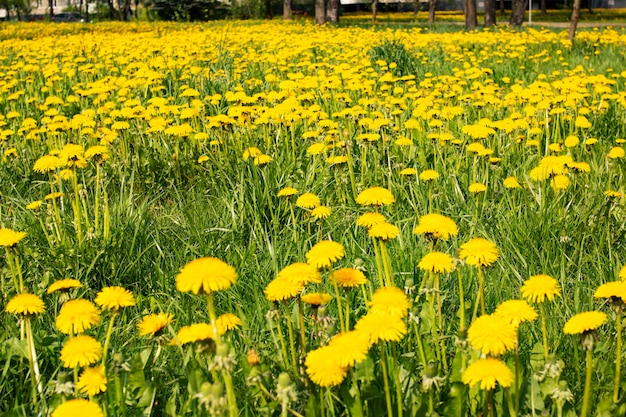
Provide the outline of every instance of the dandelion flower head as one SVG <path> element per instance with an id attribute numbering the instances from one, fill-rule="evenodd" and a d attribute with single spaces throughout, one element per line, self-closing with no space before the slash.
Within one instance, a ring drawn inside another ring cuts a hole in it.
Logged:
<path id="1" fill-rule="evenodd" d="M 486 355 L 495 356 L 499 356 L 514 348 L 517 342 L 517 327 L 513 325 L 510 321 L 500 316 L 495 315 L 485 315 L 474 320 L 468 330 L 468 340 L 472 347 L 481 351 Z"/>
<path id="2" fill-rule="evenodd" d="M 366 213 L 360 215 L 357 219 L 356 224 L 359 226 L 369 228 L 376 224 L 381 223 L 385 223 L 386 219 L 384 215 L 380 213 L 374 212 Z"/>
<path id="3" fill-rule="evenodd" d="M 313 209 L 317 207 L 321 204 L 320 198 L 316 195 L 312 193 L 307 192 L 299 196 L 295 203 L 297 207 L 305 209 Z"/>
<path id="4" fill-rule="evenodd" d="M 404 291 L 396 287 L 390 286 L 380 288 L 373 294 L 370 303 L 370 311 L 374 313 L 379 313 L 401 318 L 406 317 L 410 304 Z"/>
<path id="5" fill-rule="evenodd" d="M 137 326 L 141 336 L 148 336 L 153 337 L 163 330 L 168 324 L 172 322 L 173 318 L 172 314 L 168 313 L 157 313 L 155 314 L 151 314 L 144 316 Z"/>
<path id="6" fill-rule="evenodd" d="M 340 243 L 328 240 L 327 240 L 316 243 L 305 255 L 308 263 L 313 266 L 319 269 L 329 267 L 338 260 L 342 259 L 345 255 L 344 247 Z"/>
<path id="7" fill-rule="evenodd" d="M 537 313 L 533 307 L 529 305 L 527 301 L 523 300 L 509 300 L 500 304 L 496 309 L 494 315 L 502 317 L 517 327 L 520 323 L 525 322 L 533 321 L 538 317 Z"/>
<path id="8" fill-rule="evenodd" d="M 301 262 L 296 262 L 285 267 L 278 273 L 277 277 L 282 278 L 302 284 L 317 283 L 321 283 L 321 277 L 320 273 L 316 267 L 310 264 Z"/>
<path id="9" fill-rule="evenodd" d="M 329 294 L 325 293 L 310 293 L 301 296 L 301 301 L 305 303 L 314 306 L 318 306 L 325 305 L 332 300 L 333 297 Z"/>
<path id="10" fill-rule="evenodd" d="M 79 335 L 67 340 L 61 351 L 60 357 L 64 367 L 68 368 L 83 367 L 91 365 L 101 359 L 102 355 L 102 346 L 97 340 L 90 336 L 84 335 Z"/>
<path id="11" fill-rule="evenodd" d="M 392 315 L 381 313 L 377 313 L 370 311 L 365 316 L 361 317 L 355 325 L 355 330 L 362 331 L 368 338 L 370 344 L 378 343 L 379 340 L 390 341 L 399 341 L 406 335 L 407 331 L 406 324 L 403 318 L 397 315 Z"/>
<path id="12" fill-rule="evenodd" d="M 310 379 L 317 385 L 323 387 L 331 387 L 339 384 L 345 379 L 347 372 L 347 367 L 341 365 L 339 353 L 339 349 L 331 346 L 323 346 L 308 353 L 305 360 L 306 371 Z"/>
<path id="13" fill-rule="evenodd" d="M 15 296 L 7 303 L 5 310 L 9 313 L 26 316 L 29 315 L 42 314 L 45 310 L 45 304 L 37 295 L 29 293 L 23 293 Z"/>
<path id="14" fill-rule="evenodd" d="M 375 224 L 370 227 L 368 231 L 368 236 L 380 239 L 384 241 L 397 238 L 399 235 L 399 229 L 394 225 L 385 221 L 385 222 Z"/>
<path id="15" fill-rule="evenodd" d="M 234 314 L 230 313 L 225 313 L 216 318 L 216 326 L 220 335 L 224 334 L 228 331 L 237 329 L 241 327 L 242 323 L 241 319 Z"/>
<path id="16" fill-rule="evenodd" d="M 557 296 L 561 296 L 561 289 L 556 279 L 546 274 L 541 274 L 533 276 L 526 280 L 520 290 L 523 297 L 529 301 L 537 303 L 542 303 L 547 299 L 551 301 Z"/>
<path id="17" fill-rule="evenodd" d="M 565 324 L 563 330 L 564 334 L 582 334 L 596 329 L 606 322 L 608 317 L 605 313 L 596 311 L 590 311 L 577 314 L 569 319 Z"/>
<path id="18" fill-rule="evenodd" d="M 83 371 L 78 380 L 77 387 L 80 392 L 91 397 L 102 392 L 106 391 L 107 380 L 102 366 L 96 366 L 98 367 L 87 368 Z"/>
<path id="19" fill-rule="evenodd" d="M 435 213 L 430 213 L 423 216 L 419 219 L 418 225 L 414 228 L 413 233 L 417 235 L 425 235 L 432 238 L 441 239 L 447 241 L 450 236 L 457 236 L 458 232 L 458 228 L 455 222 L 450 217 Z"/>
<path id="20" fill-rule="evenodd" d="M 488 266 L 494 263 L 498 259 L 499 253 L 498 249 L 494 243 L 484 238 L 474 238 L 460 246 L 459 257 L 464 260 L 468 264 L 474 266 Z"/>
<path id="21" fill-rule="evenodd" d="M 84 399 L 72 399 L 61 404 L 56 408 L 52 414 L 52 417 L 74 417 L 78 416 L 87 417 L 104 417 L 103 411 L 97 403 Z"/>
<path id="22" fill-rule="evenodd" d="M 5 247 L 13 247 L 19 242 L 26 237 L 26 232 L 21 232 L 15 231 L 11 229 L 5 228 L 0 228 L 0 246 Z"/>
<path id="23" fill-rule="evenodd" d="M 49 294 L 59 291 L 68 291 L 74 288 L 82 288 L 83 284 L 79 281 L 75 279 L 62 279 L 56 281 L 49 286 L 46 293 Z"/>
<path id="24" fill-rule="evenodd" d="M 497 382 L 504 388 L 510 387 L 513 381 L 513 374 L 503 361 L 493 358 L 484 358 L 472 362 L 463 373 L 462 378 L 463 383 L 472 386 L 480 382 L 480 389 L 485 390 L 494 390 Z"/>
<path id="25" fill-rule="evenodd" d="M 133 294 L 125 288 L 118 286 L 110 286 L 102 289 L 96 296 L 95 303 L 104 309 L 109 310 L 118 310 L 123 307 L 134 306 L 135 304 L 135 300 Z"/>
<path id="26" fill-rule="evenodd" d="M 185 292 L 192 292 L 196 295 L 201 291 L 207 294 L 216 291 L 225 290 L 235 283 L 237 278 L 237 274 L 234 268 L 219 259 L 212 257 L 204 257 L 192 261 L 185 265 L 176 277 L 176 287 L 178 291 Z"/>
<path id="27" fill-rule="evenodd" d="M 359 193 L 356 199 L 357 203 L 363 206 L 380 206 L 387 205 L 391 204 L 395 202 L 395 198 L 389 190 L 382 187 L 376 187 L 378 186 L 368 188 Z"/>
<path id="28" fill-rule="evenodd" d="M 56 319 L 55 323 L 58 330 L 67 335 L 72 334 L 81 333 L 89 329 L 100 321 L 100 312 L 94 304 L 88 300 L 84 299 L 79 299 L 66 302 L 61 309 Z"/>
<path id="29" fill-rule="evenodd" d="M 337 348 L 338 358 L 341 366 L 347 367 L 352 366 L 365 360 L 370 346 L 367 334 L 356 330 L 354 330 L 339 334 L 330 339 L 329 346 Z"/>
<path id="30" fill-rule="evenodd" d="M 436 273 L 448 273 L 454 271 L 454 263 L 453 258 L 449 255 L 442 252 L 436 252 L 436 251 L 427 254 L 422 258 L 418 264 L 419 268 L 424 271 L 428 271 Z"/>
<path id="31" fill-rule="evenodd" d="M 342 268 L 332 272 L 330 276 L 330 280 L 337 283 L 338 286 L 343 287 L 355 287 L 366 283 L 367 279 L 363 273 L 363 272 L 353 268 Z"/>

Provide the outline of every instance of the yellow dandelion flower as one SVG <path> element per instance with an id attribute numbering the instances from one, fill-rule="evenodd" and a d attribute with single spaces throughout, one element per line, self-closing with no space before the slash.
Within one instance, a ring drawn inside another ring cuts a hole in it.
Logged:
<path id="1" fill-rule="evenodd" d="M 209 160 L 209 157 L 207 155 L 203 154 L 204 155 L 199 156 L 197 160 L 197 163 L 201 164 Z"/>
<path id="2" fill-rule="evenodd" d="M 69 301 L 63 305 L 56 319 L 55 323 L 58 330 L 67 335 L 72 334 L 81 333 L 89 329 L 100 321 L 100 312 L 94 304 L 88 300 L 82 299 L 78 299 Z"/>
<path id="3" fill-rule="evenodd" d="M 91 401 L 84 399 L 73 399 L 60 404 L 52 413 L 52 417 L 74 417 L 78 416 L 87 417 L 104 417 L 104 414 L 99 405 Z"/>
<path id="4" fill-rule="evenodd" d="M 366 283 L 367 279 L 364 274 L 360 271 L 356 269 L 352 268 L 342 268 L 332 272 L 329 278 L 332 282 L 336 282 L 338 286 L 343 287 L 355 287 Z"/>
<path id="5" fill-rule="evenodd" d="M 331 387 L 339 384 L 345 379 L 347 372 L 347 367 L 341 366 L 337 348 L 329 346 L 324 346 L 309 352 L 305 360 L 306 371 L 309 377 L 316 385 L 324 387 Z"/>
<path id="6" fill-rule="evenodd" d="M 225 313 L 216 318 L 216 326 L 220 335 L 224 334 L 228 331 L 237 329 L 241 327 L 242 323 L 241 319 L 234 314 L 230 313 Z"/>
<path id="7" fill-rule="evenodd" d="M 159 334 L 173 319 L 173 315 L 169 313 L 158 313 L 156 314 L 151 314 L 144 316 L 137 326 L 141 336 L 148 336 L 153 337 Z"/>
<path id="8" fill-rule="evenodd" d="M 437 239 L 448 240 L 450 236 L 457 236 L 458 232 L 458 228 L 455 222 L 450 217 L 435 213 L 430 213 L 420 217 L 418 224 L 413 230 L 413 234 L 419 235 L 423 234 L 430 238 Z"/>
<path id="9" fill-rule="evenodd" d="M 377 206 L 388 205 L 394 203 L 395 199 L 389 190 L 381 187 L 371 187 L 366 189 L 359 193 L 356 199 L 357 203 L 363 206 Z"/>
<path id="10" fill-rule="evenodd" d="M 69 291 L 74 288 L 82 288 L 83 284 L 79 281 L 74 279 L 61 279 L 63 280 L 58 280 L 51 284 L 45 293 L 50 294 L 58 291 L 63 292 Z"/>
<path id="11" fill-rule="evenodd" d="M 472 347 L 482 351 L 484 355 L 499 356 L 514 348 L 517 342 L 517 327 L 513 325 L 510 321 L 502 317 L 495 315 L 484 315 L 473 321 L 468 330 L 468 340 Z"/>
<path id="12" fill-rule="evenodd" d="M 425 182 L 433 181 L 437 179 L 438 179 L 439 175 L 436 171 L 428 169 L 419 174 L 419 179 Z"/>
<path id="13" fill-rule="evenodd" d="M 215 333 L 212 325 L 207 323 L 198 323 L 182 327 L 177 334 L 177 338 L 181 345 L 198 342 L 205 342 L 211 340 L 215 340 Z M 175 344 L 175 340 L 173 343 Z"/>
<path id="14" fill-rule="evenodd" d="M 503 182 L 504 187 L 510 189 L 522 188 L 520 184 L 516 178 L 512 176 L 508 176 Z"/>
<path id="15" fill-rule="evenodd" d="M 505 388 L 510 387 L 513 381 L 513 374 L 503 361 L 493 358 L 484 358 L 472 362 L 463 373 L 462 378 L 463 383 L 470 386 L 480 383 L 480 389 L 485 390 L 492 390 L 496 388 L 496 383 Z"/>
<path id="16" fill-rule="evenodd" d="M 90 336 L 84 335 L 78 335 L 66 341 L 66 342 L 61 350 L 60 358 L 63 363 L 64 367 L 68 368 L 83 367 L 88 366 L 100 360 L 102 356 L 102 346 L 97 340 Z"/>
<path id="17" fill-rule="evenodd" d="M 523 297 L 529 301 L 537 303 L 543 303 L 547 299 L 551 302 L 555 296 L 560 296 L 561 290 L 557 280 L 550 276 L 545 274 L 538 274 L 540 275 L 531 276 L 523 285 L 520 290 Z"/>
<path id="18" fill-rule="evenodd" d="M 312 210 L 311 213 L 311 217 L 312 217 L 317 220 L 324 219 L 328 218 L 329 217 L 331 213 L 331 209 L 330 208 L 326 206 L 320 205 Z"/>
<path id="19" fill-rule="evenodd" d="M 469 186 L 468 191 L 473 194 L 477 194 L 483 192 L 484 192 L 488 189 L 487 188 L 484 184 L 480 183 L 474 183 Z"/>
<path id="20" fill-rule="evenodd" d="M 599 286 L 596 290 L 594 294 L 594 298 L 618 298 L 626 303 L 626 282 L 620 280 L 620 281 L 607 282 Z"/>
<path id="21" fill-rule="evenodd" d="M 454 271 L 454 261 L 452 257 L 447 254 L 440 252 L 431 252 L 424 256 L 418 264 L 419 268 L 424 271 L 428 271 L 436 273 L 448 273 Z"/>
<path id="22" fill-rule="evenodd" d="M 612 159 L 616 159 L 623 158 L 625 155 L 625 151 L 623 147 L 613 147 L 609 152 L 607 155 L 607 158 Z"/>
<path id="23" fill-rule="evenodd" d="M 357 218 L 356 224 L 359 226 L 369 228 L 376 224 L 386 222 L 385 216 L 380 213 L 372 212 L 370 213 L 365 213 L 361 215 Z"/>
<path id="24" fill-rule="evenodd" d="M 263 154 L 259 148 L 255 147 L 250 147 L 246 149 L 245 149 L 241 158 L 245 161 L 251 158 L 255 158 Z"/>
<path id="25" fill-rule="evenodd" d="M 550 184 L 553 189 L 557 191 L 566 189 L 570 184 L 571 182 L 568 176 L 566 175 L 555 175 L 555 176 L 551 178 L 551 180 Z"/>
<path id="26" fill-rule="evenodd" d="M 33 171 L 40 173 L 47 173 L 55 171 L 59 168 L 63 166 L 63 162 L 59 157 L 51 155 L 46 155 L 39 158 L 35 163 L 33 167 Z"/>
<path id="27" fill-rule="evenodd" d="M 26 316 L 29 315 L 42 314 L 45 310 L 45 304 L 37 295 L 29 293 L 23 293 L 13 297 L 6 305 L 5 310 L 9 313 Z"/>
<path id="28" fill-rule="evenodd" d="M 267 300 L 272 301 L 284 301 L 293 298 L 302 292 L 304 288 L 304 283 L 279 276 L 270 282 L 267 286 L 264 291 Z"/>
<path id="29" fill-rule="evenodd" d="M 370 344 L 376 344 L 379 340 L 390 341 L 398 341 L 402 339 L 407 332 L 405 321 L 400 316 L 392 316 L 380 313 L 369 312 L 364 316 L 359 319 L 355 326 L 355 330 L 362 331 L 368 338 Z"/>
<path id="30" fill-rule="evenodd" d="M 5 228 L 0 228 L 0 246 L 5 247 L 13 247 L 23 239 L 26 237 L 26 232 L 21 232 L 15 231 L 11 229 Z"/>
<path id="31" fill-rule="evenodd" d="M 367 358 L 368 351 L 370 346 L 367 334 L 356 330 L 353 330 L 348 332 L 338 334 L 331 339 L 328 346 L 336 348 L 336 350 L 340 366 L 348 367 L 352 366 L 363 361 Z"/>
<path id="32" fill-rule="evenodd" d="M 319 269 L 329 267 L 338 260 L 342 259 L 345 255 L 345 253 L 343 245 L 337 242 L 327 240 L 316 243 L 305 255 L 306 259 L 309 264 Z"/>
<path id="33" fill-rule="evenodd" d="M 265 154 L 261 154 L 261 155 L 256 156 L 253 161 L 254 165 L 259 166 L 261 166 L 265 165 L 273 160 L 274 159 L 270 156 Z"/>
<path id="34" fill-rule="evenodd" d="M 26 209 L 33 211 L 35 211 L 42 207 L 43 202 L 42 200 L 36 200 L 26 205 Z"/>
<path id="35" fill-rule="evenodd" d="M 102 392 L 106 391 L 107 380 L 102 365 L 97 367 L 87 368 L 83 371 L 78 380 L 77 387 L 80 392 L 91 397 Z"/>
<path id="36" fill-rule="evenodd" d="M 237 274 L 234 268 L 219 259 L 212 257 L 205 257 L 203 258 L 195 259 L 184 266 L 176 277 L 176 287 L 178 291 L 185 292 L 192 292 L 196 295 L 201 291 L 207 294 L 216 291 L 225 290 L 235 283 L 237 278 Z"/>
<path id="37" fill-rule="evenodd" d="M 408 176 L 417 175 L 417 170 L 414 168 L 404 168 L 398 173 L 403 176 Z"/>
<path id="38" fill-rule="evenodd" d="M 280 197 L 286 197 L 298 194 L 298 190 L 292 187 L 285 187 L 278 191 L 277 196 Z"/>
<path id="39" fill-rule="evenodd" d="M 577 314 L 569 319 L 565 324 L 563 330 L 564 334 L 580 334 L 591 331 L 596 329 L 606 322 L 608 318 L 606 314 L 598 311 L 590 311 Z"/>
<path id="40" fill-rule="evenodd" d="M 47 194 L 44 198 L 44 200 L 48 201 L 49 200 L 55 200 L 60 198 L 63 197 L 64 194 L 61 192 L 54 192 Z"/>
<path id="41" fill-rule="evenodd" d="M 101 163 L 109 158 L 109 151 L 107 147 L 103 145 L 96 145 L 90 147 L 85 151 L 84 156 L 87 159 L 92 159 L 98 163 Z"/>
<path id="42" fill-rule="evenodd" d="M 460 246 L 459 257 L 464 260 L 468 264 L 474 266 L 488 266 L 494 263 L 498 259 L 499 251 L 493 242 L 483 238 L 474 238 Z"/>
<path id="43" fill-rule="evenodd" d="M 312 193 L 304 193 L 297 198 L 296 202 L 296 206 L 305 209 L 313 209 L 319 206 L 321 202 L 318 196 Z"/>
<path id="44" fill-rule="evenodd" d="M 104 309 L 109 310 L 118 310 L 122 307 L 135 306 L 135 300 L 133 294 L 125 288 L 117 286 L 104 287 L 96 296 L 95 303 Z"/>
<path id="45" fill-rule="evenodd" d="M 381 287 L 372 296 L 372 298 L 369 304 L 371 313 L 378 314 L 382 314 L 395 317 L 403 318 L 407 316 L 410 304 L 404 291 L 396 287 Z"/>
<path id="46" fill-rule="evenodd" d="M 499 304 L 494 313 L 494 314 L 505 319 L 517 327 L 520 323 L 525 322 L 534 321 L 538 316 L 538 315 L 534 308 L 528 304 L 526 300 L 509 300 Z"/>
<path id="47" fill-rule="evenodd" d="M 397 238 L 399 234 L 399 229 L 394 225 L 385 221 L 386 222 L 377 223 L 371 226 L 368 231 L 368 235 L 371 237 L 377 238 L 385 241 L 391 239 Z"/>
<path id="48" fill-rule="evenodd" d="M 296 262 L 285 267 L 278 273 L 277 277 L 286 279 L 303 284 L 316 283 L 321 283 L 321 276 L 317 268 L 307 263 L 300 262 Z"/>
<path id="49" fill-rule="evenodd" d="M 314 306 L 319 306 L 327 304 L 333 298 L 330 294 L 322 293 L 310 293 L 301 296 L 301 300 L 305 303 Z"/>

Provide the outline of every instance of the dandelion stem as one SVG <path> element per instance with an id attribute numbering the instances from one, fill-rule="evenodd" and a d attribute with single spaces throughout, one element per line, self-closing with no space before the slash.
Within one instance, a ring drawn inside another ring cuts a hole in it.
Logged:
<path id="1" fill-rule="evenodd" d="M 517 407 L 517 403 L 513 404 L 513 399 L 511 394 L 510 389 L 505 389 L 505 394 L 508 406 L 509 412 L 509 416 L 512 417 L 516 417 L 517 415 L 516 409 Z M 517 392 L 517 387 L 516 389 L 516 394 Z"/>
<path id="2" fill-rule="evenodd" d="M 344 320 L 342 307 L 341 302 L 341 297 L 338 286 L 337 281 L 333 279 L 333 285 L 335 290 L 337 301 L 337 306 L 339 318 L 340 328 L 342 333 L 346 332 L 346 326 Z"/>
<path id="3" fill-rule="evenodd" d="M 385 395 L 387 410 L 387 416 L 393 417 L 393 410 L 391 400 L 390 390 L 388 376 L 387 364 L 387 360 L 385 352 L 385 346 L 382 340 L 378 343 L 381 351 L 381 363 L 383 372 L 384 384 Z"/>
<path id="4" fill-rule="evenodd" d="M 41 382 L 36 350 L 35 348 L 31 325 L 29 317 L 24 318 L 28 352 L 28 356 L 31 374 L 31 379 L 34 393 L 38 393 L 41 398 L 43 408 L 46 408 L 46 403 Z M 37 395 L 33 395 L 33 402 L 36 408 L 38 406 Z"/>
<path id="5" fill-rule="evenodd" d="M 403 412 L 403 404 L 402 387 L 399 374 L 400 369 L 400 365 L 398 360 L 398 356 L 394 344 L 391 344 L 392 355 L 393 359 L 392 362 L 394 365 L 395 370 L 394 375 L 394 382 L 396 390 L 396 397 L 397 405 L 398 417 L 401 417 Z"/>
<path id="6" fill-rule="evenodd" d="M 515 391 L 515 397 L 514 408 L 516 412 L 518 410 L 520 398 L 519 371 L 519 360 L 520 362 L 519 353 L 519 332 L 517 338 L 518 340 L 515 346 L 515 383 L 514 387 Z"/>
<path id="7" fill-rule="evenodd" d="M 383 274 L 383 268 L 381 262 L 381 256 L 379 252 L 377 243 L 376 238 L 372 237 L 373 244 L 375 255 L 376 267 L 379 279 L 380 285 L 380 287 L 384 287 Z"/>
<path id="8" fill-rule="evenodd" d="M 100 182 L 101 171 L 100 164 L 96 162 L 96 176 L 95 183 L 96 189 L 95 187 L 94 206 L 94 230 L 97 235 L 99 231 L 99 198 L 101 185 Z"/>
<path id="9" fill-rule="evenodd" d="M 355 417 L 363 417 L 364 413 L 363 412 L 362 402 L 357 378 L 355 373 L 353 367 L 350 367 L 350 372 L 353 384 L 355 395 L 356 408 L 354 412 Z"/>
<path id="10" fill-rule="evenodd" d="M 620 378 L 621 366 L 622 342 L 622 309 L 620 305 L 616 312 L 616 324 L 617 338 L 616 357 L 615 372 L 614 383 L 613 402 L 617 403 L 619 399 Z"/>
<path id="11" fill-rule="evenodd" d="M 293 327 L 291 321 L 291 316 L 286 312 L 286 318 L 288 330 L 289 341 L 290 345 L 291 357 L 293 365 L 294 374 L 298 375 L 298 365 L 297 367 L 298 362 L 296 356 L 294 336 L 293 331 Z"/>
<path id="12" fill-rule="evenodd" d="M 591 347 L 587 349 L 586 356 L 586 372 L 583 402 L 580 417 L 587 417 L 589 409 L 589 405 L 591 394 L 592 365 L 592 356 L 593 348 Z"/>
<path id="13" fill-rule="evenodd" d="M 385 243 L 381 238 L 380 242 L 380 246 L 383 264 L 386 280 L 386 285 L 392 286 L 395 285 L 394 282 L 391 265 L 391 261 Z"/>
<path id="14" fill-rule="evenodd" d="M 542 333 L 543 341 L 544 359 L 546 363 L 548 362 L 548 358 L 549 354 L 548 351 L 547 332 L 546 319 L 545 315 L 545 311 L 543 303 L 539 303 L 541 318 Z"/>
<path id="15" fill-rule="evenodd" d="M 299 323 L 301 350 L 301 357 L 304 357 L 306 355 L 307 349 L 305 330 L 304 321 L 303 309 L 303 305 L 302 301 L 300 297 L 298 297 L 298 307 Z"/>
<path id="16" fill-rule="evenodd" d="M 118 314 L 118 311 L 114 309 L 115 310 L 111 310 L 111 315 L 109 324 L 105 338 L 105 341 L 103 349 L 102 363 L 104 367 L 105 371 L 105 375 L 106 373 L 106 362 L 108 350 L 109 345 L 113 329 L 114 323 L 115 320 Z"/>

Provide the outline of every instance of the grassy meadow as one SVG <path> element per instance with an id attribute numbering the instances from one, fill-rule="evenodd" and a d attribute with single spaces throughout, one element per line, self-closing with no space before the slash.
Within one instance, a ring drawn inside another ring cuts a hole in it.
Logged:
<path id="1" fill-rule="evenodd" d="M 561 31 L 498 28 L 470 33 L 413 28 L 318 27 L 313 24 L 245 21 L 204 24 L 131 23 L 67 24 L 7 24 L 0 27 L 0 308 L 0 416 L 383 416 L 613 416 L 626 414 L 622 327 L 626 288 L 625 250 L 626 34 L 622 29 L 579 29 L 573 45 Z"/>

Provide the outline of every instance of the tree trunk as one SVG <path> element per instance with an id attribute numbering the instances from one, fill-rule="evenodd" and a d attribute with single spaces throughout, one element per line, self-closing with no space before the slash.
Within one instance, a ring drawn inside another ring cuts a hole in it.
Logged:
<path id="1" fill-rule="evenodd" d="M 496 19 L 495 20 L 496 10 L 496 0 L 484 0 L 485 13 L 484 16 L 484 23 L 485 27 L 491 27 L 495 25 Z"/>
<path id="2" fill-rule="evenodd" d="M 476 1 L 477 0 L 465 0 L 465 6 L 466 4 L 465 11 L 466 11 L 465 16 L 465 26 L 466 30 L 472 30 L 476 29 L 477 25 Z"/>
<path id="3" fill-rule="evenodd" d="M 283 3 L 283 20 L 291 20 L 292 18 L 292 0 L 284 0 Z M 271 14 L 271 3 L 270 1 L 266 1 L 266 8 L 269 8 Z M 317 2 L 316 4 L 316 9 L 317 7 Z M 317 16 L 317 11 L 316 14 Z"/>
<path id="4" fill-rule="evenodd" d="M 374 23 L 376 22 L 377 10 L 378 0 L 373 0 L 372 5 L 372 23 Z"/>
<path id="5" fill-rule="evenodd" d="M 437 0 L 429 0 L 429 6 L 428 23 L 432 24 L 435 20 L 435 12 L 437 4 Z"/>
<path id="6" fill-rule="evenodd" d="M 54 15 L 54 0 L 48 0 L 49 10 L 49 16 L 51 21 Z"/>
<path id="7" fill-rule="evenodd" d="M 510 25 L 519 27 L 523 25 L 526 4 L 526 0 L 512 0 L 512 12 L 510 21 Z"/>
<path id="8" fill-rule="evenodd" d="M 540 4 L 541 6 L 541 14 L 545 16 L 546 14 L 547 16 L 547 11 L 546 0 L 541 0 Z"/>
<path id="9" fill-rule="evenodd" d="M 315 0 L 315 16 L 316 24 L 320 24 L 320 25 L 325 23 L 325 4 L 324 0 Z"/>
<path id="10" fill-rule="evenodd" d="M 329 0 L 328 2 L 327 17 L 330 22 L 335 24 L 338 23 L 339 17 L 339 11 L 340 1 L 338 0 Z"/>
<path id="11" fill-rule="evenodd" d="M 504 0 L 500 0 L 500 12 L 501 16 L 504 16 L 505 14 L 505 5 Z"/>
<path id="12" fill-rule="evenodd" d="M 588 11 L 589 13 L 593 13 L 593 2 L 592 0 L 588 0 Z"/>
<path id="13" fill-rule="evenodd" d="M 107 0 L 107 2 L 109 9 L 109 17 L 112 21 L 113 20 L 116 13 L 115 7 L 113 3 L 113 0 Z"/>
<path id="14" fill-rule="evenodd" d="M 419 8 L 420 4 L 419 6 L 419 0 L 416 0 L 414 3 L 414 16 L 418 16 Z"/>
<path id="15" fill-rule="evenodd" d="M 579 20 L 580 10 L 581 0 L 574 0 L 570 26 L 569 33 L 569 40 L 573 42 L 577 26 L 578 20 Z"/>

